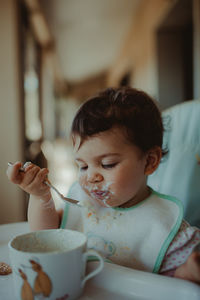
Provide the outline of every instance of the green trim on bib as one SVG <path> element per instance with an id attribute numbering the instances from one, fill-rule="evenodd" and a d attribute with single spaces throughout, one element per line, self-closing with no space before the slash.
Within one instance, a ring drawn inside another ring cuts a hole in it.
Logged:
<path id="1" fill-rule="evenodd" d="M 66 227 L 68 216 L 69 212 L 70 204 L 66 203 L 65 206 L 62 219 L 60 227 L 61 229 L 65 229 Z M 74 182 L 71 186 L 68 192 L 67 197 L 71 198 L 71 191 L 75 184 L 76 186 L 77 182 Z"/>
<path id="2" fill-rule="evenodd" d="M 161 198 L 174 202 L 179 208 L 179 216 L 178 216 L 176 224 L 174 226 L 166 239 L 163 244 L 161 249 L 160 250 L 154 266 L 153 273 L 158 273 L 159 270 L 162 263 L 163 259 L 170 244 L 174 238 L 178 231 L 182 222 L 183 216 L 183 205 L 181 201 L 176 198 L 171 196 L 158 193 L 151 189 L 152 193 L 156 195 L 160 198 Z"/>
<path id="3" fill-rule="evenodd" d="M 66 227 L 68 216 L 70 204 L 65 203 L 67 204 L 65 204 L 65 209 L 64 210 L 62 219 L 60 227 L 61 229 L 65 229 Z"/>

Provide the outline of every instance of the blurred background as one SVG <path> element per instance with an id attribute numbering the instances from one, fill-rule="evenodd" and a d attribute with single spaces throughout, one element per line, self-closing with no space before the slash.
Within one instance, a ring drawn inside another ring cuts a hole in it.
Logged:
<path id="1" fill-rule="evenodd" d="M 6 174 L 7 162 L 24 161 L 31 161 L 42 167 L 48 166 L 50 173 L 49 177 L 53 184 L 65 194 L 76 177 L 76 168 L 74 164 L 69 134 L 71 122 L 76 110 L 83 101 L 101 89 L 111 86 L 120 86 L 127 85 L 145 90 L 157 100 L 162 110 L 184 101 L 200 98 L 200 0 L 40 0 L 8 0 L 0 2 L 0 99 L 1 103 L 0 116 L 1 120 L 0 133 L 0 224 L 26 220 L 27 200 L 27 195 L 16 186 L 8 181 Z"/>

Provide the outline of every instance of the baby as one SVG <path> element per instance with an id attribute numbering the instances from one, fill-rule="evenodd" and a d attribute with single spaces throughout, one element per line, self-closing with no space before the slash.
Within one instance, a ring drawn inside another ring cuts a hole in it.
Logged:
<path id="1" fill-rule="evenodd" d="M 200 253 L 196 247 L 200 240 L 200 231 L 183 220 L 183 207 L 179 200 L 167 195 L 161 195 L 147 186 L 147 176 L 155 171 L 166 152 L 162 147 L 163 129 L 161 114 L 154 101 L 150 96 L 143 92 L 132 88 L 111 88 L 103 91 L 83 104 L 79 109 L 74 119 L 71 132 L 75 158 L 79 171 L 78 182 L 73 185 L 68 196 L 80 201 L 84 205 L 80 209 L 69 205 L 65 206 L 64 210 L 56 211 L 49 187 L 43 183 L 48 174 L 48 170 L 31 164 L 25 167 L 25 172 L 19 172 L 22 163 L 16 163 L 7 170 L 8 177 L 12 182 L 17 184 L 25 191 L 30 194 L 28 213 L 28 220 L 32 230 L 63 227 L 82 231 L 88 236 L 88 248 L 92 248 L 100 252 L 107 260 L 120 265 L 141 270 L 178 277 L 200 283 Z"/>

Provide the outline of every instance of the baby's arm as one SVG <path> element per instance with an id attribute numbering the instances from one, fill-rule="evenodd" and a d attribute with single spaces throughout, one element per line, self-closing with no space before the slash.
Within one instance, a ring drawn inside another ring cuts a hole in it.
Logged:
<path id="1" fill-rule="evenodd" d="M 29 204 L 28 211 L 28 219 L 30 226 L 31 230 L 37 230 L 54 228 L 58 228 L 60 223 L 60 214 L 56 210 L 52 198 L 51 194 L 50 189 L 44 182 L 48 173 L 48 168 L 41 169 L 37 166 L 33 164 L 28 165 L 24 170 L 24 172 L 20 172 L 19 169 L 21 168 L 22 164 L 19 162 L 13 165 L 8 167 L 7 171 L 7 175 L 10 181 L 16 184 L 26 192 L 30 194 Z"/>
<path id="2" fill-rule="evenodd" d="M 168 249 L 159 272 L 159 273 L 163 275 L 176 277 L 196 282 L 196 283 L 200 283 L 200 245 L 199 247 L 200 239 L 200 229 L 190 226 L 184 219 L 177 234 Z"/>

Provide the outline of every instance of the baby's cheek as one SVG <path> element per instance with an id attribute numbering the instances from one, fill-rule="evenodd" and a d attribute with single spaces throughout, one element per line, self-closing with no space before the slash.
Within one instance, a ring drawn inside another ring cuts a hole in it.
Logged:
<path id="1" fill-rule="evenodd" d="M 80 174 L 78 180 L 80 185 L 84 191 L 88 194 L 87 182 L 86 177 L 87 176 L 81 175 Z"/>
<path id="2" fill-rule="evenodd" d="M 124 176 L 119 176 L 116 180 L 114 184 L 113 186 L 112 184 L 112 191 L 115 196 L 120 197 L 124 196 L 123 197 L 127 194 L 130 195 L 128 194 L 132 193 L 133 185 L 133 181 L 129 181 L 131 180 L 128 178 L 122 177 Z"/>
<path id="3" fill-rule="evenodd" d="M 80 173 L 78 179 L 79 183 L 82 187 L 86 185 L 86 176 L 85 176 L 81 174 Z"/>

